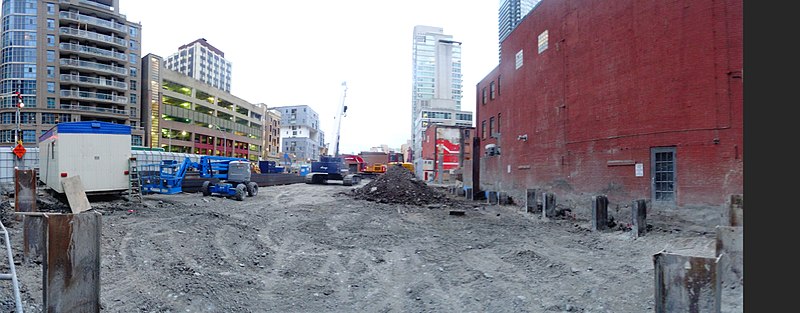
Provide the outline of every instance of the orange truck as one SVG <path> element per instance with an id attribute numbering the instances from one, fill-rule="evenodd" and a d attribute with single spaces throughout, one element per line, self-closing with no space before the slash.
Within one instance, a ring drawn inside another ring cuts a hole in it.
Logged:
<path id="1" fill-rule="evenodd" d="M 387 169 L 386 165 L 377 163 L 378 164 L 370 164 L 365 167 L 364 171 L 365 172 L 363 173 L 376 175 L 385 173 Z"/>

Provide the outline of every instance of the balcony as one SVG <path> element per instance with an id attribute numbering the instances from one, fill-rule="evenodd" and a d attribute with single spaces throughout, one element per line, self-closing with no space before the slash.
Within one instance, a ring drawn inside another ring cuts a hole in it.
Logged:
<path id="1" fill-rule="evenodd" d="M 128 115 L 127 110 L 99 107 L 88 106 L 78 105 L 61 105 L 59 109 L 65 110 L 86 112 L 90 112 L 107 114 L 122 115 Z"/>
<path id="2" fill-rule="evenodd" d="M 61 105 L 59 109 L 65 110 L 76 111 L 89 112 L 93 112 L 106 114 L 123 115 L 127 115 L 127 110 L 109 108 L 78 105 Z"/>
<path id="3" fill-rule="evenodd" d="M 105 73 L 123 75 L 128 75 L 128 69 L 124 67 L 115 66 L 99 63 L 74 59 L 63 58 L 59 60 L 62 67 L 71 67 L 93 71 L 101 73 Z"/>
<path id="4" fill-rule="evenodd" d="M 124 35 L 127 35 L 128 29 L 127 25 L 98 18 L 91 16 L 78 13 L 74 12 L 69 12 L 65 11 L 59 13 L 59 19 L 73 21 L 90 25 L 104 28 L 109 30 L 116 31 Z"/>
<path id="5" fill-rule="evenodd" d="M 113 7 L 95 2 L 82 0 L 79 0 L 79 3 L 96 7 L 104 9 L 111 11 L 113 11 Z"/>
<path id="6" fill-rule="evenodd" d="M 127 90 L 128 84 L 124 82 L 119 81 L 115 81 L 103 78 L 85 76 L 77 75 L 65 74 L 61 74 L 59 79 L 63 82 L 70 82 L 81 85 L 86 85 L 103 87 L 114 88 L 121 90 Z"/>
<path id="7" fill-rule="evenodd" d="M 69 98 L 85 100 L 94 101 L 98 101 L 110 103 L 123 104 L 127 104 L 129 98 L 122 96 L 118 96 L 99 93 L 76 90 L 61 90 L 60 94 L 62 98 Z M 121 110 L 119 111 L 125 112 L 125 110 Z"/>
<path id="8" fill-rule="evenodd" d="M 60 35 L 96 41 L 114 45 L 124 48 L 128 48 L 128 40 L 113 36 L 110 36 L 94 32 L 68 27 L 60 27 Z"/>
<path id="9" fill-rule="evenodd" d="M 110 50 L 87 46 L 78 44 L 66 43 L 60 43 L 59 48 L 64 51 L 70 51 L 96 57 L 110 58 L 118 61 L 125 62 L 129 59 L 126 54 L 121 53 Z"/>

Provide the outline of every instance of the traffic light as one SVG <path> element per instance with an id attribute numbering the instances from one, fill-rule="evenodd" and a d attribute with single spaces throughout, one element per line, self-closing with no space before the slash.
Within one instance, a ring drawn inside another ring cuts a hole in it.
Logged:
<path id="1" fill-rule="evenodd" d="M 21 92 L 19 91 L 17 91 L 16 94 L 18 98 L 18 106 L 19 108 L 23 108 L 24 106 L 24 104 Z"/>

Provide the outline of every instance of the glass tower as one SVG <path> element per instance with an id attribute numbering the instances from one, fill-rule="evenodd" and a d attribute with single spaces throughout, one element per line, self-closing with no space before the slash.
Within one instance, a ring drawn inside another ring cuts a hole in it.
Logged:
<path id="1" fill-rule="evenodd" d="M 500 0 L 499 3 L 498 26 L 499 36 L 499 43 L 503 42 L 517 26 L 521 21 L 541 0 Z"/>
<path id="2" fill-rule="evenodd" d="M 443 34 L 443 28 L 419 25 L 414 28 L 412 47 L 412 142 L 413 160 L 419 163 L 421 154 L 422 136 L 429 123 L 440 123 L 450 125 L 457 125 L 456 112 L 461 113 L 462 86 L 461 57 L 461 42 L 454 41 L 451 35 Z M 465 123 L 472 125 L 471 120 Z M 423 169 L 419 165 L 415 168 Z"/>

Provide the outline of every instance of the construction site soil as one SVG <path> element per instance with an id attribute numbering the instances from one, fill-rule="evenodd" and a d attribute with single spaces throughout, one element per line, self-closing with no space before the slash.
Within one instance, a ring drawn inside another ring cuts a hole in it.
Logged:
<path id="1" fill-rule="evenodd" d="M 551 220 L 525 211 L 521 205 L 489 205 L 482 201 L 468 201 L 428 185 L 399 168 L 357 186 L 294 184 L 261 188 L 257 195 L 241 201 L 195 193 L 144 196 L 142 204 L 118 198 L 90 198 L 92 209 L 102 214 L 100 297 L 103 312 L 637 312 L 654 312 L 654 255 L 662 250 L 682 254 L 713 257 L 715 248 L 714 230 L 685 226 L 679 219 L 652 211 L 647 214 L 650 232 L 635 239 L 623 224 L 608 231 L 593 231 L 587 217 L 568 215 Z M 14 217 L 13 198 L 2 203 L 2 222 L 9 232 L 25 312 L 44 312 L 42 305 L 42 265 L 22 258 L 22 224 Z M 743 312 L 743 285 L 726 283 L 722 296 L 722 312 Z M 2 281 L 0 309 L 13 313 L 15 304 L 10 281 Z M 41 194 L 40 210 L 60 211 L 69 208 Z M 610 209 L 609 214 L 621 221 L 626 213 Z M 7 273 L 8 265 L 0 265 L 0 270 Z"/>

